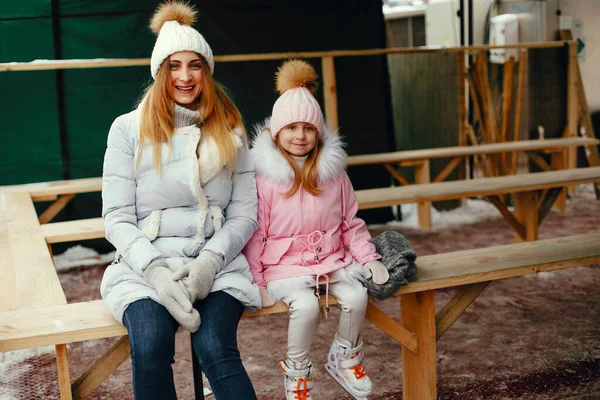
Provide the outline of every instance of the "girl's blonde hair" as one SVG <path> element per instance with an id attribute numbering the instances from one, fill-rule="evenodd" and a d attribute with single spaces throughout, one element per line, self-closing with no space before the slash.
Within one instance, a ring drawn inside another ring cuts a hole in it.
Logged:
<path id="1" fill-rule="evenodd" d="M 218 147 L 220 163 L 226 166 L 230 174 L 237 165 L 237 150 L 231 138 L 231 131 L 237 128 L 242 129 L 242 140 L 246 144 L 247 140 L 240 112 L 225 91 L 222 85 L 214 81 L 208 65 L 202 56 L 198 55 L 201 61 L 203 76 L 203 87 L 197 107 L 200 114 L 200 122 L 202 126 L 202 133 L 205 138 L 212 137 Z M 172 148 L 172 137 L 175 131 L 175 117 L 173 88 L 171 83 L 169 63 L 170 63 L 170 56 L 161 65 L 158 70 L 155 81 L 144 91 L 139 130 L 140 142 L 136 167 L 138 167 L 141 159 L 142 149 L 145 143 L 150 143 L 153 147 L 153 163 L 159 177 L 161 176 L 161 151 L 163 142 L 168 142 L 169 156 Z"/>
<path id="2" fill-rule="evenodd" d="M 294 180 L 289 190 L 282 195 L 286 198 L 291 197 L 301 187 L 314 196 L 317 196 L 324 191 L 318 187 L 318 158 L 322 150 L 323 144 L 320 138 L 316 139 L 315 146 L 308 154 L 308 156 L 301 170 L 289 153 L 280 145 L 280 144 L 276 137 L 274 140 L 276 143 L 278 149 L 291 166 L 294 172 Z"/>

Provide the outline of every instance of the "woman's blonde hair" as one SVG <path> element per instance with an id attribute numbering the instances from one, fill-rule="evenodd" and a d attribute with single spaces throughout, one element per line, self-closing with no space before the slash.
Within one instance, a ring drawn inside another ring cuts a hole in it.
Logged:
<path id="1" fill-rule="evenodd" d="M 309 152 L 306 160 L 301 170 L 289 153 L 280 145 L 280 144 L 276 137 L 274 140 L 276 143 L 278 149 L 291 166 L 294 172 L 294 180 L 289 190 L 282 195 L 286 198 L 291 197 L 301 187 L 314 196 L 317 196 L 324 191 L 318 187 L 318 158 L 321 152 L 323 145 L 320 138 L 316 140 L 314 148 Z"/>
<path id="2" fill-rule="evenodd" d="M 198 55 L 201 61 L 203 76 L 203 87 L 197 107 L 200 114 L 200 122 L 202 126 L 202 134 L 204 138 L 212 137 L 218 147 L 220 163 L 226 166 L 230 174 L 237 165 L 237 150 L 231 138 L 231 131 L 237 128 L 242 129 L 242 139 L 246 145 L 247 140 L 240 112 L 225 91 L 222 85 L 214 80 L 208 65 L 202 56 Z M 137 167 L 139 165 L 144 144 L 149 142 L 153 147 L 153 163 L 159 177 L 161 173 L 161 151 L 163 143 L 167 141 L 170 155 L 172 144 L 172 137 L 175 131 L 175 117 L 173 88 L 171 83 L 169 63 L 170 63 L 170 56 L 159 67 L 155 81 L 144 91 L 139 130 L 140 130 L 140 142 L 138 153 Z"/>

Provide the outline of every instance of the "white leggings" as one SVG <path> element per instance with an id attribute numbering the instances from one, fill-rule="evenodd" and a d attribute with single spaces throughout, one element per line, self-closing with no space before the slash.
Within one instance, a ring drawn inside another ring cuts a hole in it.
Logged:
<path id="1" fill-rule="evenodd" d="M 313 338 L 319 319 L 319 303 L 313 288 L 306 288 L 293 291 L 281 299 L 289 306 L 290 321 L 288 331 L 288 351 L 287 356 L 294 364 L 296 368 L 305 368 L 309 362 L 309 353 Z M 352 344 L 356 344 L 365 317 L 368 301 L 367 289 L 359 283 L 353 285 L 344 281 L 329 283 L 329 292 L 335 296 L 341 307 L 341 312 L 338 329 L 338 334 Z"/>

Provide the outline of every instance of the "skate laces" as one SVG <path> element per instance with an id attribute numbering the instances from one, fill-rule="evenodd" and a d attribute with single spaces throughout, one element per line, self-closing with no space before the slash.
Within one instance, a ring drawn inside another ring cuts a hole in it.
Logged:
<path id="1" fill-rule="evenodd" d="M 355 366 L 349 367 L 350 370 L 352 370 L 356 379 L 360 379 L 366 376 L 366 373 L 363 366 L 362 362 L 360 362 Z M 358 353 L 351 356 L 350 359 L 352 359 L 358 356 Z"/>
<path id="2" fill-rule="evenodd" d="M 310 389 L 308 385 L 312 380 L 307 378 L 301 377 L 297 379 L 295 390 L 292 391 L 295 393 L 295 399 L 300 400 L 306 400 L 310 399 Z"/>

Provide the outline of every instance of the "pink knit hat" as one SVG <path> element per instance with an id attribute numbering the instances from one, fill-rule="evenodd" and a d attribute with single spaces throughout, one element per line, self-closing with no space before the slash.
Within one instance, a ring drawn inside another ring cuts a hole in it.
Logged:
<path id="1" fill-rule="evenodd" d="M 281 94 L 273 107 L 270 123 L 271 136 L 275 139 L 281 129 L 291 123 L 298 122 L 304 122 L 314 125 L 318 133 L 322 132 L 324 122 L 324 118 L 320 107 L 312 93 L 316 90 L 317 84 L 317 75 L 312 66 L 304 61 L 298 60 L 291 60 L 286 62 L 277 70 L 276 79 L 277 91 Z"/>

